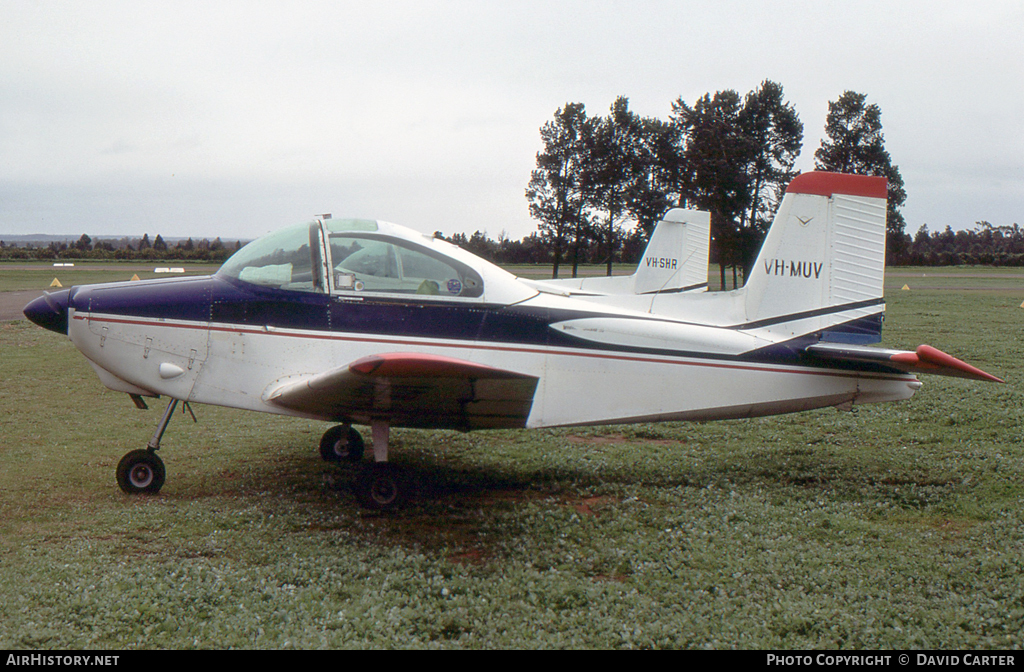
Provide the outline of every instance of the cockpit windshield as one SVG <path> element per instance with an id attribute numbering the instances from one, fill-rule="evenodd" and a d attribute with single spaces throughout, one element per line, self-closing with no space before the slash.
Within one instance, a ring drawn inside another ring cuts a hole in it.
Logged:
<path id="1" fill-rule="evenodd" d="M 254 284 L 296 291 L 323 291 L 314 280 L 311 247 L 310 224 L 305 224 L 287 228 L 250 242 L 228 259 L 221 267 L 218 274 Z M 318 257 L 320 244 L 318 235 L 312 242 Z"/>

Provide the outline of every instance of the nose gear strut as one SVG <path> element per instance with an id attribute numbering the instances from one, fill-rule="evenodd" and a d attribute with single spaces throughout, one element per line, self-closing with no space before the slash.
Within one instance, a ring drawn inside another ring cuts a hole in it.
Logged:
<path id="1" fill-rule="evenodd" d="M 116 469 L 116 475 L 119 487 L 127 494 L 156 494 L 165 482 L 166 471 L 162 459 L 157 455 L 162 437 L 180 400 L 171 398 L 146 449 L 133 450 L 126 454 L 119 462 Z M 196 417 L 187 401 L 182 406 L 196 422 Z"/>

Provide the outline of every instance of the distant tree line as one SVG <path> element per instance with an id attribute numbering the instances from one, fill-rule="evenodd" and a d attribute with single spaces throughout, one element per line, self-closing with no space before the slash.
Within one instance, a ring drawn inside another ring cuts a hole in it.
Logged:
<path id="1" fill-rule="evenodd" d="M 195 242 L 192 238 L 177 242 L 174 246 L 168 245 L 159 234 L 151 241 L 147 233 L 140 239 L 123 238 L 114 240 L 108 239 L 94 241 L 89 235 L 83 234 L 75 243 L 53 242 L 40 246 L 30 244 L 23 246 L 9 245 L 0 239 L 0 260 L 66 259 L 117 260 L 171 260 L 209 262 L 222 262 L 242 246 L 241 240 L 228 244 L 223 243 L 219 237 L 211 241 L 205 238 Z"/>
<path id="2" fill-rule="evenodd" d="M 1024 266 L 1024 230 L 1016 223 L 1011 226 L 995 226 L 986 221 L 977 222 L 974 229 L 954 231 L 948 225 L 943 231 L 929 232 L 927 225 L 922 225 L 915 235 L 906 252 L 906 262 L 911 265 L 929 266 L 968 265 Z"/>

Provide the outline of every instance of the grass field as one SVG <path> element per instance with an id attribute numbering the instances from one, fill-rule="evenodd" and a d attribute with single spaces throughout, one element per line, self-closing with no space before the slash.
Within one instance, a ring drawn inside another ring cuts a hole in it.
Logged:
<path id="1" fill-rule="evenodd" d="M 155 268 L 179 267 L 184 269 L 186 275 L 207 274 L 215 272 L 219 266 L 215 264 L 188 264 L 180 262 L 88 262 L 76 261 L 74 267 L 53 267 L 52 263 L 44 262 L 14 262 L 0 263 L 0 292 L 30 290 L 48 290 L 55 278 L 65 287 L 104 282 L 129 281 L 136 274 L 141 280 L 165 277 L 176 277 L 181 274 L 155 274 Z"/>
<path id="2" fill-rule="evenodd" d="M 554 430 L 460 433 L 394 430 L 392 454 L 422 485 L 412 504 L 394 516 L 362 512 L 350 491 L 354 469 L 321 462 L 315 447 L 327 424 L 197 406 L 198 425 L 179 413 L 162 441 L 168 482 L 156 497 L 127 497 L 117 488 L 113 469 L 124 452 L 145 446 L 161 410 L 137 411 L 125 395 L 107 391 L 67 339 L 22 321 L 0 322 L 0 648 L 546 647 L 815 648 L 1019 648 L 1024 645 L 1024 344 L 1024 274 L 1004 269 L 963 269 L 953 277 L 915 278 L 938 269 L 899 269 L 912 275 L 889 275 L 884 346 L 907 348 L 928 342 L 1006 379 L 1005 386 L 930 376 L 913 400 L 846 413 L 830 410 L 758 420 Z"/>

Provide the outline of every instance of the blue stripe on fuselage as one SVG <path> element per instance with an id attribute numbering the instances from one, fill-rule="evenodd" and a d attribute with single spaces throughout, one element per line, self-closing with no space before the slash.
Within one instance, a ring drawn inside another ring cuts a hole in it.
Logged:
<path id="1" fill-rule="evenodd" d="M 72 296 L 72 303 L 77 313 L 102 313 L 141 317 L 208 322 L 211 293 L 214 282 L 210 276 L 78 286 Z"/>
<path id="2" fill-rule="evenodd" d="M 321 293 L 292 291 L 260 286 L 218 276 L 206 276 L 134 283 L 80 286 L 75 294 L 75 307 L 78 312 L 161 319 L 320 331 L 446 339 L 494 341 L 538 345 L 579 346 L 578 341 L 547 328 L 552 322 L 591 315 L 584 312 L 536 309 L 434 300 L 418 295 L 414 298 L 378 297 L 368 293 L 358 297 L 327 296 Z"/>
<path id="3" fill-rule="evenodd" d="M 819 336 L 806 336 L 738 356 L 674 350 L 620 346 L 581 340 L 549 328 L 552 323 L 584 317 L 598 317 L 594 313 L 516 305 L 512 306 L 432 301 L 418 294 L 415 298 L 379 297 L 367 293 L 359 297 L 337 296 L 264 287 L 216 275 L 130 283 L 83 286 L 71 294 L 76 311 L 146 318 L 317 331 L 567 348 L 588 351 L 597 350 L 770 364 L 809 365 L 802 349 L 819 340 Z M 884 373 L 900 373 L 894 368 L 864 364 L 852 365 L 828 362 L 828 368 L 851 369 Z M 877 316 L 851 321 L 855 331 L 873 332 L 879 324 Z"/>

